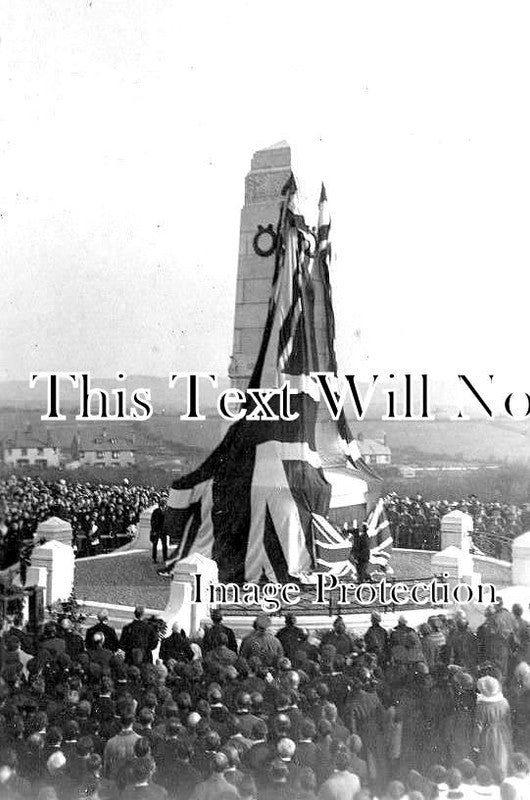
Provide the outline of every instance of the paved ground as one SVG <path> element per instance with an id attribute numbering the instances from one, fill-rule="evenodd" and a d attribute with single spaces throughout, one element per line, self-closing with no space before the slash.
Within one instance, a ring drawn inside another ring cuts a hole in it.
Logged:
<path id="1" fill-rule="evenodd" d="M 130 606 L 140 603 L 147 607 L 161 610 L 165 608 L 168 599 L 170 580 L 159 576 L 148 552 L 131 552 L 118 555 L 79 560 L 76 564 L 75 589 L 77 599 Z"/>
<path id="2" fill-rule="evenodd" d="M 149 608 L 164 610 L 169 594 L 169 580 L 158 575 L 152 562 L 148 551 L 131 551 L 110 556 L 79 560 L 76 565 L 75 592 L 79 600 L 130 606 L 140 603 Z M 415 579 L 424 578 L 430 575 L 430 553 L 409 553 L 394 551 L 392 562 L 396 576 L 406 579 Z"/>

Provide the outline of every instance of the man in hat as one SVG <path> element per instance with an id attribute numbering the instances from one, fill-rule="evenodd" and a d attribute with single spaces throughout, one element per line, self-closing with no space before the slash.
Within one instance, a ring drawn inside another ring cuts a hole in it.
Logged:
<path id="1" fill-rule="evenodd" d="M 303 640 L 303 633 L 302 629 L 296 626 L 296 616 L 291 612 L 285 613 L 285 626 L 278 631 L 277 636 L 281 643 L 285 654 L 292 662 L 295 658 L 300 644 Z"/>
<path id="2" fill-rule="evenodd" d="M 346 656 L 350 655 L 354 649 L 354 645 L 352 639 L 347 632 L 343 618 L 339 614 L 333 624 L 333 629 L 324 634 L 321 641 L 321 649 L 327 645 L 332 645 L 335 649 L 335 653 Z"/>
<path id="3" fill-rule="evenodd" d="M 389 639 L 387 631 L 381 626 L 381 615 L 375 611 L 371 615 L 371 625 L 366 632 L 364 639 L 367 651 L 373 653 L 377 656 L 379 665 L 387 664 L 388 654 Z"/>
<path id="4" fill-rule="evenodd" d="M 235 653 L 237 653 L 237 641 L 234 631 L 230 628 L 222 624 L 223 617 L 221 609 L 217 608 L 211 611 L 212 626 L 206 629 L 203 639 L 201 643 L 201 648 L 204 654 L 220 646 L 224 641 L 221 637 L 223 636 L 227 638 L 226 646 Z"/>
<path id="5" fill-rule="evenodd" d="M 115 629 L 108 624 L 109 614 L 108 609 L 101 609 L 97 616 L 98 622 L 86 630 L 85 645 L 88 651 L 95 649 L 94 640 L 94 635 L 99 632 L 103 633 L 104 637 L 105 648 L 115 653 L 119 648 L 119 642 Z"/>
<path id="6" fill-rule="evenodd" d="M 166 665 L 168 660 L 172 659 L 178 662 L 187 662 L 193 660 L 193 652 L 188 638 L 180 627 L 179 623 L 175 622 L 172 627 L 172 633 L 167 637 L 162 640 L 160 648 L 159 658 Z"/>
<path id="7" fill-rule="evenodd" d="M 361 583 L 370 581 L 370 575 L 368 571 L 368 567 L 370 559 L 370 547 L 367 524 L 363 522 L 361 532 L 358 540 L 357 559 L 356 568 L 357 566 L 358 581 Z"/>
<path id="8" fill-rule="evenodd" d="M 162 554 L 163 562 L 166 562 L 168 558 L 168 539 L 167 534 L 164 529 L 164 524 L 166 511 L 167 501 L 166 497 L 161 497 L 158 504 L 158 507 L 153 510 L 151 517 L 151 525 L 150 540 L 152 544 L 152 557 L 153 563 L 157 564 L 157 555 L 158 543 L 160 540 L 162 547 Z"/>
<path id="9" fill-rule="evenodd" d="M 271 623 L 269 617 L 265 614 L 261 614 L 256 617 L 254 624 L 254 631 L 247 635 L 241 644 L 240 653 L 242 657 L 247 659 L 253 656 L 258 657 L 268 666 L 275 664 L 278 659 L 283 656 L 283 648 L 280 641 L 271 633 L 268 630 Z"/>
<path id="10" fill-rule="evenodd" d="M 144 663 L 153 663 L 152 652 L 158 644 L 158 636 L 153 626 L 148 623 L 144 618 L 144 610 L 143 606 L 137 605 L 134 612 L 134 620 L 123 627 L 120 643 L 120 649 L 124 651 L 125 655 L 125 659 L 127 663 L 133 663 L 133 650 L 139 650 L 142 652 Z"/>

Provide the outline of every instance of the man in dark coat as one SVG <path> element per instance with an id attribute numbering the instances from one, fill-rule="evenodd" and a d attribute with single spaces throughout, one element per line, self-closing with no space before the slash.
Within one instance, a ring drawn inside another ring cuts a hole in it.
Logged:
<path id="1" fill-rule="evenodd" d="M 357 564 L 358 582 L 365 582 L 370 581 L 370 576 L 368 570 L 368 566 L 370 559 L 370 547 L 367 524 L 363 522 L 361 533 L 359 537 L 357 555 Z"/>
<path id="2" fill-rule="evenodd" d="M 118 637 L 114 628 L 108 625 L 109 613 L 106 609 L 102 609 L 98 614 L 98 622 L 86 630 L 85 645 L 88 651 L 94 649 L 94 635 L 99 632 L 103 633 L 104 637 L 104 647 L 114 653 L 119 649 L 119 642 Z"/>
<path id="3" fill-rule="evenodd" d="M 167 502 L 166 498 L 162 497 L 159 501 L 158 507 L 153 510 L 151 517 L 151 525 L 150 540 L 152 544 L 152 557 L 153 563 L 157 564 L 157 555 L 158 543 L 160 540 L 162 547 L 162 558 L 165 563 L 168 558 L 168 539 L 167 534 L 164 529 L 164 525 Z"/>
<path id="4" fill-rule="evenodd" d="M 159 656 L 163 663 L 167 663 L 168 659 L 173 659 L 178 662 L 187 662 L 193 660 L 193 652 L 188 639 L 181 629 L 178 623 L 173 623 L 172 632 L 169 637 L 163 639 L 161 643 Z"/>
<path id="5" fill-rule="evenodd" d="M 325 633 L 322 638 L 321 643 L 321 650 L 327 645 L 332 645 L 335 649 L 336 653 L 347 656 L 354 650 L 354 645 L 352 639 L 347 632 L 343 618 L 339 615 L 335 620 L 333 624 L 333 630 Z"/>
<path id="6" fill-rule="evenodd" d="M 226 646 L 235 653 L 238 651 L 237 642 L 234 631 L 230 628 L 222 624 L 223 616 L 220 609 L 213 609 L 211 613 L 211 618 L 214 625 L 207 629 L 201 643 L 201 648 L 204 654 L 218 647 L 225 641 L 221 639 L 221 633 L 227 638 Z"/>
<path id="7" fill-rule="evenodd" d="M 448 634 L 446 645 L 446 656 L 448 663 L 458 665 L 464 668 L 469 673 L 474 674 L 477 665 L 478 655 L 477 651 L 478 647 L 478 641 L 476 636 L 469 628 L 469 624 L 465 612 L 459 610 L 455 617 L 456 627 Z"/>
<path id="8" fill-rule="evenodd" d="M 366 632 L 364 638 L 367 651 L 376 654 L 379 665 L 383 665 L 387 663 L 388 658 L 389 638 L 387 631 L 381 626 L 381 615 L 377 612 L 371 613 L 371 625 Z"/>
<path id="9" fill-rule="evenodd" d="M 153 626 L 143 619 L 145 609 L 141 606 L 136 606 L 134 613 L 135 619 L 130 623 L 124 626 L 120 641 L 120 648 L 125 652 L 125 660 L 129 663 L 133 663 L 133 650 L 137 649 L 142 651 L 144 663 L 152 663 L 152 652 L 156 647 L 158 643 L 158 636 Z"/>
<path id="10" fill-rule="evenodd" d="M 303 639 L 303 633 L 302 629 L 296 626 L 296 616 L 291 612 L 285 613 L 285 626 L 278 631 L 277 636 L 281 643 L 285 654 L 292 662 L 295 659 L 296 653 L 299 648 L 300 643 Z"/>

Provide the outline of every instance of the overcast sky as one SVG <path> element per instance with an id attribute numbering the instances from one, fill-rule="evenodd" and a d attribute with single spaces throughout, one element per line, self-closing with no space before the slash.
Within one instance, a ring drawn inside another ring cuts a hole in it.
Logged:
<path id="1" fill-rule="evenodd" d="M 226 372 L 231 349 L 240 212 L 252 152 L 283 138 L 289 141 L 305 187 L 327 182 L 336 257 L 332 279 L 337 308 L 339 354 L 343 371 L 372 367 L 414 371 L 517 370 L 527 375 L 530 238 L 530 53 L 527 3 L 451 2 L 243 2 L 236 0 L 182 3 L 175 0 L 15 0 L 0 8 L 0 251 L 2 282 L 0 297 L 0 378 L 26 379 L 32 370 L 90 370 L 97 376 L 114 377 L 117 371 L 164 375 L 176 369 Z"/>

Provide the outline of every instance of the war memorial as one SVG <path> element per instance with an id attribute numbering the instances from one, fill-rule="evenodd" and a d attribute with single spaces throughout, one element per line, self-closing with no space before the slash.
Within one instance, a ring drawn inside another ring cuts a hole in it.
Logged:
<path id="1" fill-rule="evenodd" d="M 380 482 L 376 473 L 361 461 L 344 419 L 332 420 L 322 404 L 314 403 L 305 374 L 315 370 L 338 374 L 334 347 L 333 278 L 329 260 L 329 214 L 325 192 L 320 197 L 317 226 L 307 225 L 298 207 L 289 144 L 281 142 L 254 154 L 245 182 L 240 231 L 233 341 L 229 370 L 231 385 L 237 391 L 279 386 L 287 374 L 300 399 L 298 422 L 261 423 L 234 426 L 205 465 L 170 488 L 166 523 L 171 542 L 179 544 L 161 575 L 149 564 L 151 507 L 142 513 L 134 541 L 110 554 L 74 562 L 63 520 L 51 520 L 41 526 L 48 543 L 34 550 L 26 582 L 43 587 L 47 604 L 67 597 L 72 589 L 91 615 L 105 605 L 119 622 L 125 619 L 137 601 L 164 618 L 169 628 L 176 622 L 189 634 L 195 634 L 214 606 L 222 606 L 235 630 L 244 631 L 252 614 L 265 609 L 277 628 L 290 604 L 313 630 L 329 626 L 330 614 L 342 613 L 349 622 L 362 630 L 375 607 L 384 614 L 384 625 L 392 627 L 403 608 L 414 622 L 424 621 L 436 608 L 451 609 L 456 599 L 478 621 L 495 593 L 518 598 L 530 581 L 530 551 L 525 534 L 513 544 L 513 564 L 481 554 L 472 544 L 472 516 L 455 510 L 442 518 L 440 551 L 394 548 L 384 515 L 378 518 Z M 359 529 L 366 520 L 370 539 L 370 582 L 361 582 L 350 554 L 352 542 L 343 532 L 353 522 Z M 100 571 L 103 596 L 91 588 L 91 571 Z M 212 518 L 212 489 L 223 500 Z"/>
<path id="2" fill-rule="evenodd" d="M 4 647 L 0 654 L 0 799 L 17 800 L 417 800 L 484 798 L 520 800 L 530 797 L 530 624 L 525 619 L 530 593 L 530 530 L 514 538 L 510 560 L 481 551 L 471 506 L 445 508 L 431 549 L 419 547 L 413 529 L 400 539 L 399 524 L 389 522 L 393 495 L 381 497 L 381 477 L 363 458 L 342 409 L 331 415 L 317 388 L 322 375 L 329 392 L 338 392 L 341 370 L 336 358 L 333 295 L 332 231 L 325 188 L 321 190 L 313 219 L 304 215 L 287 142 L 255 152 L 247 178 L 241 220 L 230 388 L 223 393 L 225 427 L 220 441 L 196 469 L 175 479 L 166 492 L 129 484 L 95 487 L 126 523 L 128 502 L 138 512 L 123 545 L 117 536 L 104 553 L 90 551 L 99 539 L 97 516 L 86 515 L 92 535 L 80 553 L 65 501 L 69 491 L 64 478 L 49 491 L 44 481 L 35 480 L 36 502 L 56 511 L 38 523 L 30 549 L 11 568 L 12 588 L 25 597 L 23 612 L 9 613 L 9 598 L 4 597 Z M 11 477 L 9 490 L 16 499 L 23 495 L 24 478 Z M 76 484 L 83 504 L 87 487 Z M 157 563 L 160 542 L 164 564 Z"/>

